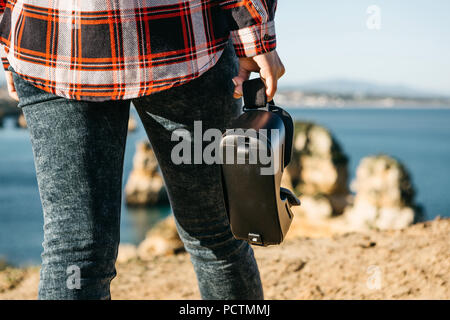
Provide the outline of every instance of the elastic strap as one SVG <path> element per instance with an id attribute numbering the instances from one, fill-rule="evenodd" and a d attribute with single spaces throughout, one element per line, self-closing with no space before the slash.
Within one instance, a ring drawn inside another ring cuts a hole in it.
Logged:
<path id="1" fill-rule="evenodd" d="M 243 82 L 243 86 L 244 108 L 248 109 L 252 109 L 265 108 L 267 104 L 266 88 L 264 83 L 260 77 L 256 79 L 250 80 Z"/>

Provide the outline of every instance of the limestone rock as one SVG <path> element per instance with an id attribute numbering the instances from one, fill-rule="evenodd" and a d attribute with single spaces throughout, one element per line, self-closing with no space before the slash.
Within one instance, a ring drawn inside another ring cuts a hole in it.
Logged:
<path id="1" fill-rule="evenodd" d="M 357 169 L 356 180 L 352 182 L 352 190 L 357 193 L 358 197 L 375 206 L 382 207 L 395 207 L 411 205 L 414 197 L 414 191 L 409 173 L 401 163 L 392 157 L 385 155 L 378 155 L 376 156 L 370 156 L 362 159 Z"/>
<path id="2" fill-rule="evenodd" d="M 118 254 L 116 262 L 119 263 L 125 263 L 138 257 L 137 250 L 136 246 L 135 246 L 131 244 L 120 244 L 119 247 Z"/>
<path id="3" fill-rule="evenodd" d="M 171 255 L 184 251 L 184 246 L 178 234 L 173 216 L 170 216 L 159 223 L 152 229 L 148 233 L 144 241 L 138 246 L 138 255 L 141 260 L 151 260 L 154 256 Z"/>
<path id="4" fill-rule="evenodd" d="M 347 204 L 347 199 L 349 194 L 348 185 L 348 172 L 347 168 L 348 160 L 337 141 L 327 129 L 314 123 L 297 121 L 295 124 L 294 149 L 291 162 L 287 169 L 290 179 L 291 185 L 295 187 L 296 194 L 301 195 L 302 205 L 300 212 L 313 219 L 320 218 L 320 219 L 342 214 L 343 210 Z"/>
<path id="5" fill-rule="evenodd" d="M 17 120 L 17 124 L 16 122 L 17 127 L 22 128 L 27 128 L 27 123 L 25 118 L 22 112 L 18 117 Z"/>
<path id="6" fill-rule="evenodd" d="M 281 182 L 281 186 L 285 188 L 290 190 L 294 190 L 292 183 L 292 178 L 289 172 L 285 170 L 283 173 Z"/>
<path id="7" fill-rule="evenodd" d="M 302 203 L 299 209 L 299 212 L 303 213 L 306 217 L 312 220 L 330 218 L 333 214 L 333 208 L 328 198 L 322 195 L 317 195 L 313 196 L 309 195 L 305 195 L 300 198 Z"/>
<path id="8" fill-rule="evenodd" d="M 138 143 L 133 162 L 133 169 L 128 179 L 125 190 L 126 201 L 128 205 L 141 206 L 149 206 L 168 203 L 168 198 L 165 190 L 163 178 L 162 177 L 158 170 L 158 163 L 153 151 L 149 143 L 147 141 Z"/>
<path id="9" fill-rule="evenodd" d="M 345 165 L 333 163 L 332 159 L 328 158 L 322 158 L 314 156 L 305 155 L 300 157 L 301 176 L 300 176 L 303 183 L 298 186 L 300 193 L 313 194 L 319 193 L 328 194 L 333 194 L 338 192 L 345 193 L 348 191 L 347 186 L 347 166 Z"/>
<path id="10" fill-rule="evenodd" d="M 137 121 L 134 116 L 130 114 L 129 120 L 128 123 L 128 131 L 130 132 L 134 132 L 137 128 L 138 124 Z"/>
<path id="11" fill-rule="evenodd" d="M 378 155 L 376 156 L 370 156 L 362 159 L 358 167 L 355 181 L 352 182 L 352 190 L 356 193 L 353 203 L 345 209 L 345 216 L 350 225 L 357 229 L 401 229 L 406 227 L 419 219 L 420 211 L 414 203 L 414 190 L 410 176 L 407 170 L 398 160 L 386 155 Z"/>

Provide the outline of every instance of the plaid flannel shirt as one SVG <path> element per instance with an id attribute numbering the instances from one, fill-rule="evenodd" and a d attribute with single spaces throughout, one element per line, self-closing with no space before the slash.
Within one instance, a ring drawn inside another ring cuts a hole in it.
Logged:
<path id="1" fill-rule="evenodd" d="M 19 75 L 45 91 L 70 99 L 99 101 L 136 98 L 179 85 L 198 77 L 212 67 L 218 60 L 230 36 L 238 57 L 250 57 L 274 50 L 276 45 L 274 18 L 277 0 L 7 0 L 0 0 L 0 35 L 2 63 L 6 69 L 10 64 Z"/>

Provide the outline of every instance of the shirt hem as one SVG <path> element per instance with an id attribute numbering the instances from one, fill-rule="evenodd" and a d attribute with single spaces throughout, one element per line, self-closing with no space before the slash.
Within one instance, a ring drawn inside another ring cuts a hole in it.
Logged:
<path id="1" fill-rule="evenodd" d="M 108 101 L 129 100 L 135 99 L 161 92 L 186 84 L 200 77 L 217 64 L 225 49 L 226 42 L 225 42 L 222 49 L 218 50 L 206 64 L 200 68 L 197 74 L 193 75 L 184 75 L 184 77 L 189 77 L 189 79 L 174 81 L 160 88 L 149 85 L 148 89 L 142 92 L 142 89 L 138 89 L 133 92 L 120 95 L 108 95 L 106 92 L 104 96 L 96 96 L 76 93 L 72 94 L 68 94 L 66 90 L 57 89 L 57 87 L 45 85 L 33 78 L 21 72 L 20 61 L 13 59 L 9 60 L 9 65 L 13 68 L 15 73 L 23 79 L 38 88 L 44 91 L 66 99 L 79 101 L 100 102 Z M 104 85 L 106 89 L 102 90 L 108 90 L 108 85 Z M 111 86 L 111 91 L 114 91 L 114 86 Z M 162 81 L 165 79 L 158 79 L 157 81 Z M 2 46 L 7 47 L 3 42 Z"/>

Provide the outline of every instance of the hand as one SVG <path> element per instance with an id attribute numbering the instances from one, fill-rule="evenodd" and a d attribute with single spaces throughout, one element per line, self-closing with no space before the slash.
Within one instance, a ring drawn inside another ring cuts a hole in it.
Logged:
<path id="1" fill-rule="evenodd" d="M 239 73 L 237 77 L 233 78 L 233 81 L 235 85 L 234 98 L 240 98 L 243 94 L 242 83 L 249 79 L 251 72 L 259 72 L 261 78 L 264 82 L 266 86 L 266 94 L 269 102 L 272 100 L 277 90 L 277 85 L 278 79 L 284 75 L 285 69 L 276 51 L 276 50 L 249 58 L 245 57 L 239 59 Z"/>
<path id="2" fill-rule="evenodd" d="M 13 79 L 13 75 L 11 71 L 5 71 L 5 75 L 7 86 L 8 92 L 10 97 L 14 100 L 19 101 L 19 98 L 17 93 L 15 87 Z"/>

